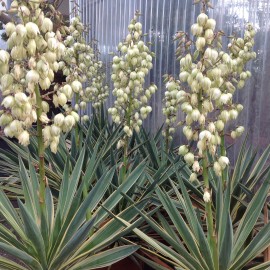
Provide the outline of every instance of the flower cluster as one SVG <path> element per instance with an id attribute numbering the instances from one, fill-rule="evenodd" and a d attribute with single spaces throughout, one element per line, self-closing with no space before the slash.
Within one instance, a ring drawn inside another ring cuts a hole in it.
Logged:
<path id="1" fill-rule="evenodd" d="M 74 92 L 77 97 L 75 107 L 75 111 L 86 109 L 87 103 L 92 101 L 93 107 L 99 107 L 105 101 L 108 96 L 108 87 L 103 85 L 105 75 L 102 69 L 102 62 L 97 60 L 97 52 L 87 43 L 83 36 L 84 30 L 84 26 L 78 17 L 74 17 L 69 28 L 69 33 L 64 42 L 67 48 L 63 57 L 63 59 L 60 63 L 60 66 L 63 71 L 63 73 L 66 77 L 66 85 L 61 87 L 59 91 L 68 98 L 73 98 Z M 82 86 L 86 82 L 89 86 L 85 88 Z"/>
<path id="2" fill-rule="evenodd" d="M 46 146 L 50 146 L 52 151 L 56 153 L 61 131 L 71 130 L 79 116 L 67 111 L 63 125 L 59 125 L 55 118 L 50 120 L 47 115 L 50 109 L 47 100 L 46 90 L 49 90 L 54 80 L 54 75 L 58 70 L 60 66 L 59 62 L 65 53 L 66 48 L 62 41 L 62 37 L 59 31 L 53 32 L 53 23 L 50 19 L 45 17 L 40 5 L 39 1 L 13 1 L 11 5 L 12 12 L 17 12 L 19 19 L 16 23 L 8 22 L 5 28 L 8 37 L 7 44 L 10 52 L 0 50 L 0 64 L 1 88 L 3 99 L 2 104 L 3 108 L 0 120 L 0 124 L 4 129 L 5 136 L 17 138 L 22 145 L 27 146 L 29 143 L 29 129 L 33 124 L 39 120 L 43 125 L 43 133 Z M 62 93 L 57 90 L 57 102 L 64 107 L 67 103 L 69 97 L 62 97 Z"/>
<path id="3" fill-rule="evenodd" d="M 144 88 L 145 78 L 146 76 L 152 68 L 152 54 L 149 49 L 141 39 L 143 33 L 142 30 L 142 24 L 137 21 L 138 17 L 137 14 L 128 27 L 129 33 L 124 42 L 119 43 L 118 48 L 121 53 L 119 56 L 114 56 L 113 61 L 113 71 L 111 77 L 114 83 L 114 87 L 113 94 L 116 98 L 113 107 L 108 110 L 112 117 L 112 120 L 117 124 L 122 123 L 124 126 L 124 131 L 127 137 L 131 137 L 134 130 L 138 133 L 143 121 L 153 109 L 148 104 L 148 102 L 157 89 L 156 85 L 152 84 L 147 88 Z"/>
<path id="4" fill-rule="evenodd" d="M 177 119 L 177 114 L 182 100 L 186 93 L 182 90 L 180 90 L 180 85 L 179 81 L 177 81 L 172 77 L 168 77 L 167 79 L 165 95 L 163 101 L 163 114 L 164 114 L 166 118 L 165 122 L 166 126 L 166 130 L 163 131 L 163 136 L 165 136 L 168 140 L 172 140 L 172 136 L 175 132 L 175 123 Z"/>
<path id="5" fill-rule="evenodd" d="M 225 155 L 224 151 L 219 156 L 216 149 L 221 146 L 225 134 L 224 130 L 227 123 L 232 120 L 236 119 L 244 107 L 240 104 L 233 103 L 233 96 L 236 90 L 244 87 L 247 79 L 251 76 L 250 72 L 245 70 L 246 63 L 256 57 L 256 53 L 252 51 L 255 32 L 252 25 L 248 24 L 243 39 L 234 37 L 232 39 L 227 52 L 223 51 L 221 42 L 222 32 L 214 33 L 216 24 L 215 20 L 209 18 L 205 13 L 201 13 L 197 18 L 197 22 L 192 26 L 191 31 L 195 38 L 194 44 L 196 49 L 194 54 L 188 53 L 181 58 L 180 62 L 181 70 L 180 74 L 181 88 L 189 89 L 186 91 L 179 91 L 178 95 L 181 101 L 181 109 L 186 115 L 183 133 L 189 141 L 197 141 L 197 151 L 192 152 L 187 145 L 180 146 L 179 150 L 179 154 L 183 155 L 186 162 L 192 167 L 193 173 L 190 178 L 191 181 L 197 179 L 197 175 L 202 173 L 202 168 L 199 161 L 209 152 L 213 157 L 215 161 L 213 165 L 214 170 L 217 176 L 221 176 L 222 172 L 229 164 L 229 160 Z M 239 137 L 244 131 L 244 127 L 240 126 L 230 133 L 232 138 Z"/>

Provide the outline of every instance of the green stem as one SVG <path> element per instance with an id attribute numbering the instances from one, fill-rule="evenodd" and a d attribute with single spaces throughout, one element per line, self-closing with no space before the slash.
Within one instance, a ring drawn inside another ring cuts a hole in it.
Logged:
<path id="1" fill-rule="evenodd" d="M 43 140 L 42 131 L 42 122 L 40 121 L 40 117 L 42 113 L 42 100 L 38 84 L 35 88 L 36 99 L 37 105 L 37 133 L 38 145 L 39 165 L 39 180 L 40 186 L 39 195 L 40 199 L 41 209 L 45 209 L 45 190 L 46 186 L 45 169 L 44 152 L 45 148 Z"/>
<path id="2" fill-rule="evenodd" d="M 78 123 L 76 123 L 75 128 L 75 142 L 77 147 L 79 147 L 79 128 Z M 79 95 L 77 92 L 75 98 L 76 104 L 79 104 Z M 80 115 L 80 112 L 79 113 Z"/>
<path id="3" fill-rule="evenodd" d="M 169 135 L 170 137 L 169 131 L 169 127 L 167 127 L 166 132 L 166 153 L 169 153 Z"/>
<path id="4" fill-rule="evenodd" d="M 224 133 L 222 133 L 221 138 L 221 156 L 226 156 L 225 140 L 225 136 Z M 227 169 L 224 169 L 222 172 L 222 180 L 223 186 L 225 189 L 227 178 L 226 180 L 227 176 L 226 178 L 227 173 Z"/>
<path id="5" fill-rule="evenodd" d="M 215 231 L 214 226 L 214 219 L 212 209 L 212 201 L 205 203 L 205 207 L 207 223 L 207 231 L 208 239 L 212 253 L 214 264 L 215 270 L 219 270 L 219 260 L 217 246 Z M 211 192 L 210 187 L 209 179 L 208 166 L 208 162 L 207 151 L 206 149 L 203 153 L 202 163 L 203 169 L 203 179 L 205 188 L 209 193 Z M 200 112 L 202 113 L 202 99 L 203 97 L 202 90 L 200 90 L 198 99 L 199 99 L 198 107 Z M 203 125 L 199 128 L 201 128 L 201 130 L 205 130 Z"/>
<path id="6" fill-rule="evenodd" d="M 207 232 L 208 238 L 214 261 L 214 264 L 215 270 L 219 270 L 219 260 L 217 247 L 216 236 L 214 226 L 214 221 L 212 209 L 212 203 L 211 201 L 205 203 L 205 207 L 207 220 Z M 210 188 L 208 170 L 208 164 L 207 153 L 208 152 L 204 151 L 203 160 L 203 177 L 205 188 L 206 188 L 208 192 L 210 192 Z"/>
<path id="7" fill-rule="evenodd" d="M 123 161 L 123 166 L 121 170 L 122 178 L 123 183 L 126 179 L 126 177 L 128 166 L 128 154 L 129 138 L 126 134 L 125 136 L 124 146 Z M 132 100 L 133 102 L 132 92 L 130 92 L 129 97 L 129 106 L 126 112 L 127 126 L 130 127 L 131 116 L 132 108 Z"/>

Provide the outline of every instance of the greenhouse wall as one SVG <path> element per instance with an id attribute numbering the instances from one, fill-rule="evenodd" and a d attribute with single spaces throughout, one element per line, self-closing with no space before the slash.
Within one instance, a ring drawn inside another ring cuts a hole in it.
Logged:
<path id="1" fill-rule="evenodd" d="M 101 57 L 107 69 L 107 78 L 111 88 L 110 71 L 112 57 L 111 53 L 116 51 L 116 46 L 127 35 L 127 27 L 134 14 L 138 10 L 142 13 L 141 20 L 144 32 L 148 34 L 144 39 L 151 43 L 151 49 L 156 55 L 154 62 L 154 67 L 149 76 L 147 83 L 154 82 L 158 85 L 159 90 L 152 99 L 153 112 L 146 122 L 146 127 L 152 131 L 158 129 L 162 124 L 164 119 L 162 113 L 162 101 L 165 87 L 162 76 L 167 73 L 177 77 L 179 73 L 179 65 L 175 58 L 176 42 L 173 41 L 175 33 L 179 30 L 189 31 L 192 24 L 195 20 L 199 10 L 197 5 L 193 5 L 193 1 L 187 0 L 78 0 L 83 22 L 90 26 L 87 38 L 89 41 L 94 39 L 98 41 Z M 253 76 L 244 89 L 239 91 L 235 98 L 244 105 L 244 110 L 238 120 L 240 124 L 245 126 L 249 134 L 249 140 L 255 146 L 264 149 L 269 141 L 270 129 L 269 123 L 270 119 L 270 53 L 269 28 L 270 2 L 266 0 L 212 0 L 214 10 L 209 12 L 217 21 L 217 29 L 225 32 L 227 36 L 233 33 L 242 34 L 247 21 L 253 23 L 257 30 L 255 50 L 258 58 L 248 67 L 252 72 Z M 113 103 L 113 96 L 109 97 L 108 105 Z M 177 132 L 177 138 L 181 139 L 181 132 Z M 228 38 L 224 36 L 224 41 L 229 42 Z M 70 11 L 73 7 L 73 2 L 71 2 Z M 183 116 L 179 114 L 179 121 Z M 238 151 L 236 146 L 234 151 Z"/>

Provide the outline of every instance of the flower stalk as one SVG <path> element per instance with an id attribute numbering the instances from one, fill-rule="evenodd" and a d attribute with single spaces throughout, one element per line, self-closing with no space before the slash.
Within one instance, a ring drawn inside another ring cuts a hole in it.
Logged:
<path id="1" fill-rule="evenodd" d="M 38 145 L 39 165 L 39 180 L 40 186 L 39 193 L 41 208 L 42 210 L 45 206 L 45 192 L 46 184 L 45 169 L 44 152 L 45 148 L 43 139 L 42 130 L 43 126 L 41 121 L 40 118 L 42 114 L 42 100 L 39 87 L 37 84 L 35 87 L 36 100 L 37 112 L 37 133 Z"/>

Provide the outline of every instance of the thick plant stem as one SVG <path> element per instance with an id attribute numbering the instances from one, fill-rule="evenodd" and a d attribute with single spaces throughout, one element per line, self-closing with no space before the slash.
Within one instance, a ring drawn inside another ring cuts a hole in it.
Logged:
<path id="1" fill-rule="evenodd" d="M 214 221 L 212 209 L 212 201 L 205 203 L 205 207 L 207 220 L 207 228 L 208 238 L 212 253 L 214 262 L 215 270 L 219 270 L 219 263 L 217 246 L 216 239 L 214 224 Z M 204 185 L 208 192 L 210 192 L 210 188 L 208 170 L 208 164 L 207 153 L 205 150 L 203 157 L 203 175 Z"/>
<path id="2" fill-rule="evenodd" d="M 225 140 L 225 136 L 223 132 L 221 135 L 221 156 L 226 156 Z M 226 178 L 227 172 L 226 174 L 226 169 L 222 171 L 222 183 L 224 188 L 225 188 L 227 179 Z"/>
<path id="3" fill-rule="evenodd" d="M 169 130 L 167 127 L 166 132 L 166 153 L 169 153 Z"/>
<path id="4" fill-rule="evenodd" d="M 41 208 L 44 209 L 45 205 L 45 190 L 46 186 L 45 169 L 44 152 L 45 148 L 43 140 L 42 131 L 42 122 L 40 121 L 40 117 L 42 113 L 42 99 L 40 93 L 40 91 L 38 85 L 35 88 L 36 99 L 37 105 L 37 133 L 38 145 L 39 165 L 39 178 L 40 188 L 39 193 Z"/>
<path id="5" fill-rule="evenodd" d="M 78 123 L 76 123 L 75 128 L 75 142 L 77 147 L 79 147 L 79 130 Z M 76 103 L 77 105 L 79 102 L 79 95 L 80 94 L 76 93 L 76 99 L 75 97 Z"/>
<path id="6" fill-rule="evenodd" d="M 123 183 L 126 179 L 126 176 L 128 168 L 128 147 L 129 139 L 127 135 L 124 142 L 123 160 L 121 171 L 121 177 Z"/>

